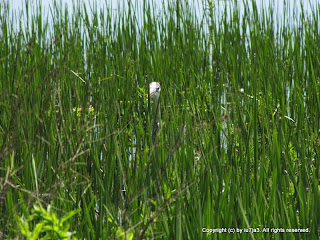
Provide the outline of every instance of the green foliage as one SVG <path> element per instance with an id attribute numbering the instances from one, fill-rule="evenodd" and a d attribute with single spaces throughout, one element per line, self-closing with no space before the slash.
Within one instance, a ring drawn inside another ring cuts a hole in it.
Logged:
<path id="1" fill-rule="evenodd" d="M 45 209 L 40 205 L 34 205 L 31 214 L 25 220 L 25 217 L 16 217 L 16 218 L 21 234 L 26 237 L 27 240 L 34 240 L 39 239 L 43 240 L 48 239 L 71 239 L 76 240 L 77 238 L 73 236 L 76 232 L 69 232 L 70 225 L 65 222 L 77 214 L 80 213 L 80 209 L 70 212 L 65 215 L 59 219 L 55 213 L 51 210 L 51 205 L 47 205 L 47 209 Z M 35 224 L 32 231 L 31 228 L 33 221 Z"/>
<path id="2" fill-rule="evenodd" d="M 291 239 L 318 240 L 320 225 L 319 217 L 320 207 L 320 151 L 320 104 L 319 100 L 320 70 L 319 8 L 312 9 L 312 15 L 297 14 L 295 26 L 290 24 L 285 11 L 283 22 L 275 22 L 276 10 L 272 8 L 258 10 L 255 1 L 244 1 L 241 15 L 234 0 L 234 10 L 218 8 L 222 1 L 206 1 L 202 17 L 185 1 L 164 1 L 158 15 L 154 5 L 147 1 L 140 5 L 130 1 L 123 1 L 128 7 L 118 8 L 107 3 L 102 11 L 94 4 L 89 7 L 75 2 L 72 11 L 56 3 L 50 8 L 50 13 L 44 15 L 41 6 L 26 0 L 21 13 L 2 15 L 0 33 L 0 238 L 18 238 L 19 232 L 30 237 L 52 237 L 60 231 L 61 236 L 66 236 L 70 226 L 77 231 L 77 237 L 83 239 Z M 201 232 L 203 228 L 272 228 L 309 229 L 309 233 L 254 233 L 214 234 Z M 159 126 L 155 143 L 151 138 L 152 118 L 148 87 L 153 80 L 161 83 Z M 77 215 L 63 222 L 56 216 L 65 213 L 75 214 L 74 209 L 82 209 Z M 38 202 L 51 205 L 57 215 L 50 209 L 32 208 Z M 22 216 L 17 227 L 15 216 Z"/>

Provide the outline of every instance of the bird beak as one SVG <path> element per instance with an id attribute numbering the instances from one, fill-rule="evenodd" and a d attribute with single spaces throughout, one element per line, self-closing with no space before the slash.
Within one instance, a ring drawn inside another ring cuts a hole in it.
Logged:
<path id="1" fill-rule="evenodd" d="M 151 98 L 154 94 L 155 95 L 156 92 L 152 92 L 150 95 Z"/>

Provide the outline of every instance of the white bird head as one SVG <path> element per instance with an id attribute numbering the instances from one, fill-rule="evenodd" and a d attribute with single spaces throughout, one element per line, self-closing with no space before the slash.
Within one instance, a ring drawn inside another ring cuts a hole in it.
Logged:
<path id="1" fill-rule="evenodd" d="M 151 82 L 149 85 L 149 93 L 151 98 L 153 99 L 157 99 L 159 98 L 161 89 L 160 84 L 159 82 Z"/>

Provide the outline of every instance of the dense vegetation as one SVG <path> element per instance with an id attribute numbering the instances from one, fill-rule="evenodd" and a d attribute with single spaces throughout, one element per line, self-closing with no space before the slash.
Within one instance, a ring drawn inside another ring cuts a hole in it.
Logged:
<path id="1" fill-rule="evenodd" d="M 236 10 L 219 19 L 215 17 L 217 9 L 212 1 L 205 2 L 204 17 L 198 17 L 185 1 L 170 2 L 159 17 L 151 4 L 145 3 L 141 12 L 130 3 L 126 11 L 113 9 L 101 10 L 75 4 L 72 11 L 53 5 L 48 15 L 44 15 L 41 6 L 26 4 L 22 14 L 2 19 L 0 45 L 0 238 L 21 239 L 38 231 L 39 237 L 60 238 L 73 235 L 79 239 L 260 239 L 319 239 L 320 190 L 319 186 L 320 170 L 319 156 L 320 152 L 320 66 L 319 7 L 308 17 L 302 13 L 293 27 L 286 19 L 275 24 L 273 9 L 263 10 L 259 15 L 254 2 L 246 5 L 242 15 Z M 151 138 L 151 119 L 148 86 L 153 80 L 161 83 L 159 130 L 155 144 Z M 205 233 L 203 229 L 238 228 L 269 228 L 271 232 L 249 233 Z M 306 229 L 307 233 L 272 233 L 271 228 Z"/>

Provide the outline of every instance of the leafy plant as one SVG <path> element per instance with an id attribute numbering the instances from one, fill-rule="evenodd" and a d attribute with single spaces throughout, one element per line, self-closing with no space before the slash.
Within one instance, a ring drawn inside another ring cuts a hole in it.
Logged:
<path id="1" fill-rule="evenodd" d="M 81 211 L 80 209 L 72 211 L 68 213 L 61 218 L 57 218 L 59 217 L 52 211 L 51 205 L 48 205 L 46 210 L 40 205 L 34 205 L 30 215 L 27 218 L 23 217 L 16 217 L 18 225 L 22 235 L 26 237 L 27 240 L 35 240 L 39 239 L 43 240 L 48 239 L 69 239 L 76 240 L 75 232 L 69 232 L 70 225 L 66 222 Z"/>

